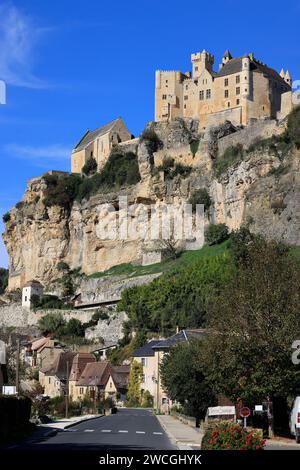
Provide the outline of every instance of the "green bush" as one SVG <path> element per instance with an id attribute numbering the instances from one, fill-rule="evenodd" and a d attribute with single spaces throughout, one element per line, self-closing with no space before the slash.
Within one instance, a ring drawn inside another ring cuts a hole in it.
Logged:
<path id="1" fill-rule="evenodd" d="M 231 421 L 219 421 L 211 424 L 203 436 L 201 448 L 203 450 L 255 450 L 263 450 L 265 442 L 257 431 L 244 429 L 242 426 Z"/>
<path id="2" fill-rule="evenodd" d="M 163 145 L 162 141 L 161 141 L 153 128 L 145 128 L 141 134 L 139 138 L 139 142 L 141 143 L 145 141 L 150 148 L 152 152 L 156 152 L 157 151 L 163 147 Z"/>
<path id="3" fill-rule="evenodd" d="M 70 270 L 69 266 L 66 262 L 62 261 L 61 261 L 56 265 L 58 266 L 56 266 L 59 271 L 68 271 Z"/>
<path id="4" fill-rule="evenodd" d="M 288 117 L 287 130 L 288 135 L 290 139 L 299 149 L 300 145 L 300 106 L 298 106 L 292 110 Z"/>
<path id="5" fill-rule="evenodd" d="M 147 390 L 145 390 L 142 395 L 141 406 L 145 408 L 152 408 L 153 406 L 154 401 L 153 397 L 149 391 Z"/>
<path id="6" fill-rule="evenodd" d="M 45 192 L 44 203 L 47 207 L 58 206 L 62 207 L 65 209 L 70 210 L 75 199 L 77 195 L 82 181 L 80 176 L 74 174 L 66 175 L 51 175 L 47 174 L 43 176 L 47 186 L 47 188 Z"/>
<path id="7" fill-rule="evenodd" d="M 188 176 L 191 173 L 192 169 L 191 167 L 183 165 L 179 163 L 175 163 L 174 159 L 166 156 L 163 160 L 161 165 L 156 169 L 159 171 L 163 171 L 166 179 L 172 179 L 179 175 L 183 177 L 184 178 Z"/>
<path id="8" fill-rule="evenodd" d="M 20 201 L 16 203 L 15 207 L 19 210 L 23 208 L 24 204 L 24 202 L 22 201 Z"/>
<path id="9" fill-rule="evenodd" d="M 3 222 L 6 223 L 10 221 L 11 220 L 11 216 L 9 212 L 7 212 L 3 215 L 2 219 L 3 217 Z"/>
<path id="10" fill-rule="evenodd" d="M 97 163 L 94 157 L 90 157 L 86 162 L 82 169 L 82 173 L 88 176 L 92 175 L 93 174 L 97 171 Z"/>
<path id="11" fill-rule="evenodd" d="M 225 224 L 210 224 L 206 230 L 205 231 L 205 239 L 208 244 L 211 245 L 219 244 L 226 240 L 229 237 L 228 228 Z"/>
<path id="12" fill-rule="evenodd" d="M 208 211 L 211 205 L 211 199 L 208 192 L 206 188 L 202 188 L 193 192 L 188 202 L 190 204 L 192 204 L 193 211 L 197 210 L 196 209 L 196 205 L 199 204 L 203 204 L 204 206 L 204 211 Z"/>
<path id="13" fill-rule="evenodd" d="M 232 166 L 243 159 L 244 155 L 243 149 L 243 145 L 241 144 L 236 144 L 238 145 L 228 147 L 225 151 L 222 157 L 217 159 L 214 164 L 214 171 L 216 176 L 219 177 L 221 176 Z"/>

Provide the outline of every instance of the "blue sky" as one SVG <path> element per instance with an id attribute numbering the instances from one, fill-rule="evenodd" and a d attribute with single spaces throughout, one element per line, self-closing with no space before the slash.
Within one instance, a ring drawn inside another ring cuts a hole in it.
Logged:
<path id="1" fill-rule="evenodd" d="M 154 69 L 176 69 L 185 71 L 190 69 L 190 53 L 205 49 L 214 54 L 216 67 L 224 51 L 228 48 L 234 56 L 254 51 L 255 56 L 276 69 L 289 69 L 293 79 L 300 79 L 299 17 L 300 3 L 292 0 L 285 5 L 269 1 L 242 2 L 234 0 L 217 0 L 205 3 L 200 0 L 191 0 L 187 3 L 176 0 L 115 0 L 111 2 L 104 0 L 52 0 L 0 1 L 0 80 L 5 80 L 7 93 L 6 105 L 0 105 L 0 155 L 1 161 L 0 208 L 1 216 L 21 198 L 28 178 L 41 174 L 49 169 L 70 169 L 69 155 L 73 145 L 87 128 L 94 128 L 121 115 L 132 133 L 137 135 L 148 121 L 153 119 L 154 107 Z M 0 244 L 0 266 L 7 266 L 7 259 L 4 247 Z"/>

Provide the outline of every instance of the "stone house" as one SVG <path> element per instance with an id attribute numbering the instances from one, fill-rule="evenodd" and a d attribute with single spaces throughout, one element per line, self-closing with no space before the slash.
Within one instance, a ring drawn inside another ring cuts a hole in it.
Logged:
<path id="1" fill-rule="evenodd" d="M 143 377 L 141 385 L 141 391 L 149 391 L 153 398 L 153 404 L 155 409 L 160 412 L 168 413 L 172 403 L 168 397 L 166 392 L 162 386 L 159 368 L 164 355 L 166 353 L 174 346 L 179 343 L 189 341 L 192 339 L 197 339 L 201 340 L 206 335 L 206 331 L 203 329 L 187 329 L 176 332 L 176 334 L 166 339 L 153 340 L 132 353 L 132 358 L 137 361 L 140 362 L 143 367 Z"/>
<path id="2" fill-rule="evenodd" d="M 43 294 L 43 289 L 44 289 L 42 285 L 39 281 L 33 280 L 25 284 L 22 289 L 22 307 L 26 308 L 31 309 L 32 305 L 32 300 L 34 296 L 40 298 Z"/>
<path id="3" fill-rule="evenodd" d="M 59 396 L 63 396 L 66 392 L 66 388 L 74 357 L 76 356 L 76 352 L 62 352 L 57 357 L 52 365 L 49 369 L 42 369 L 39 373 L 39 380 L 40 384 L 44 387 L 44 394 L 52 398 Z"/>
<path id="4" fill-rule="evenodd" d="M 131 135 L 124 123 L 121 117 L 120 117 L 92 131 L 87 130 L 73 149 L 71 157 L 71 173 L 80 173 L 87 160 L 92 157 L 97 161 L 98 170 L 101 170 L 108 158 L 113 147 L 123 142 L 130 141 Z"/>
<path id="5" fill-rule="evenodd" d="M 76 385 L 84 370 L 87 364 L 96 362 L 95 356 L 91 353 L 78 353 L 74 357 L 70 371 L 69 382 L 69 395 L 75 402 L 81 396 L 78 396 L 79 389 Z"/>
<path id="6" fill-rule="evenodd" d="M 292 82 L 289 72 L 281 70 L 280 74 L 260 61 L 256 59 L 252 53 L 233 58 L 228 50 L 224 53 L 221 63 L 217 72 L 213 70 L 214 62 L 214 56 L 204 50 L 191 55 L 192 72 L 183 73 L 178 71 L 156 71 L 155 88 L 155 121 L 164 121 L 171 120 L 177 117 L 182 117 L 199 119 L 199 128 L 221 125 L 227 119 L 235 125 L 247 125 L 254 120 L 269 118 L 273 119 L 285 117 L 292 110 L 292 97 L 291 86 Z"/>
<path id="7" fill-rule="evenodd" d="M 21 353 L 21 357 L 24 363 L 25 364 L 31 367 L 39 367 L 39 369 L 46 369 L 50 368 L 53 363 L 60 353 L 64 351 L 63 347 L 61 346 L 59 342 L 49 337 L 42 337 L 32 341 L 27 342 L 22 349 Z"/>
<path id="8" fill-rule="evenodd" d="M 123 402 L 125 400 L 128 386 L 128 382 L 130 369 L 129 365 L 118 366 L 118 367 L 113 366 L 107 361 L 101 360 L 103 361 L 88 363 L 85 367 L 72 390 L 70 394 L 73 400 L 82 400 L 87 394 L 94 399 L 96 393 L 96 399 L 107 398 L 109 397 L 115 400 L 119 399 Z"/>

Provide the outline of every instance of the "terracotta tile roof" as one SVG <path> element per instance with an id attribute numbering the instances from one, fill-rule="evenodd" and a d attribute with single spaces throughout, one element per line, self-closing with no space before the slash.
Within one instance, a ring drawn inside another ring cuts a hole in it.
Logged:
<path id="1" fill-rule="evenodd" d="M 109 378 L 112 373 L 112 367 L 110 363 L 106 361 L 101 361 L 99 362 L 87 363 L 79 379 L 75 385 L 82 386 L 105 386 Z"/>
<path id="2" fill-rule="evenodd" d="M 55 376 L 59 378 L 60 379 L 64 379 L 64 381 L 67 377 L 67 368 L 69 368 L 69 372 L 70 372 L 72 365 L 73 360 L 77 353 L 73 352 L 62 352 L 55 360 L 53 363 L 52 367 L 45 371 L 45 375 L 48 376 Z"/>
<path id="3" fill-rule="evenodd" d="M 74 357 L 70 373 L 69 380 L 73 380 L 77 381 L 80 377 L 85 367 L 88 363 L 96 362 L 96 360 L 92 353 L 79 353 Z"/>

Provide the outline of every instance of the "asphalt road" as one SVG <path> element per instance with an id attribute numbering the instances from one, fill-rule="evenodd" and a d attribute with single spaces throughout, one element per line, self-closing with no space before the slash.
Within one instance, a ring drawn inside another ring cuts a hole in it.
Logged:
<path id="1" fill-rule="evenodd" d="M 59 432 L 54 436 L 39 442 L 28 444 L 27 448 L 39 450 L 90 450 L 88 449 L 98 450 L 170 450 L 174 449 L 170 441 L 153 412 L 149 410 L 133 409 L 120 409 L 116 414 L 94 419 L 81 423 L 63 431 Z"/>

